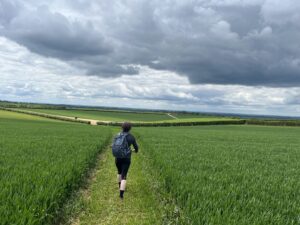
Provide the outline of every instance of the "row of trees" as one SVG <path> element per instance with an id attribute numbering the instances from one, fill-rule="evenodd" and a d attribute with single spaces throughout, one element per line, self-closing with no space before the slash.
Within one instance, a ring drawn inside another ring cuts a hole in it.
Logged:
<path id="1" fill-rule="evenodd" d="M 0 101 L 0 105 L 1 107 L 10 108 L 20 108 L 37 109 L 66 109 L 66 107 L 64 106 L 56 105 L 46 104 L 32 103 L 16 102 L 4 101 Z"/>
<path id="2" fill-rule="evenodd" d="M 250 120 L 246 120 L 246 124 L 253 125 L 258 125 L 275 126 L 300 126 L 300 120 L 266 120 L 252 119 L 248 119 Z"/>

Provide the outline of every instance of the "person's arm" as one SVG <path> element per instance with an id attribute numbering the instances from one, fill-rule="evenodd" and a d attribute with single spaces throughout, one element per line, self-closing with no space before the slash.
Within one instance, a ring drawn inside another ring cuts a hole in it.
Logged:
<path id="1" fill-rule="evenodd" d="M 133 138 L 133 143 L 132 143 L 136 153 L 138 153 L 139 148 L 135 138 Z"/>
<path id="2" fill-rule="evenodd" d="M 138 152 L 139 148 L 139 147 L 134 136 L 131 134 L 129 136 L 130 141 L 129 142 L 130 146 L 132 144 L 136 153 Z"/>

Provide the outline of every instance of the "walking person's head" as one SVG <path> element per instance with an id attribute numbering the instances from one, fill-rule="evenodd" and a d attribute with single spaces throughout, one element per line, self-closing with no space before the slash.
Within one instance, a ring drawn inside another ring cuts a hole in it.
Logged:
<path id="1" fill-rule="evenodd" d="M 122 124 L 122 128 L 123 132 L 129 132 L 130 131 L 132 126 L 131 127 L 131 123 L 127 122 L 125 122 Z"/>

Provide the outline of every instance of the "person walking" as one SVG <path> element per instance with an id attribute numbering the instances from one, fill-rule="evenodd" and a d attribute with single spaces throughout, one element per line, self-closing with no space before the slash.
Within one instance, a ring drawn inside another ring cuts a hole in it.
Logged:
<path id="1" fill-rule="evenodd" d="M 118 174 L 118 179 L 120 194 L 120 198 L 122 199 L 124 198 L 124 194 L 126 187 L 126 181 L 127 175 L 131 162 L 131 146 L 135 147 L 134 148 L 135 153 L 137 153 L 139 149 L 138 145 L 135 138 L 130 132 L 131 128 L 132 128 L 131 123 L 125 121 L 122 125 L 122 130 L 119 134 L 115 136 L 112 146 L 112 152 L 115 158 L 115 163 L 117 168 Z"/>

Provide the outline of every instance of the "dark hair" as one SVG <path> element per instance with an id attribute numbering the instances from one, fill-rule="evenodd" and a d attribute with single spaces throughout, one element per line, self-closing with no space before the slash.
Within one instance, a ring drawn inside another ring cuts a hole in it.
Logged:
<path id="1" fill-rule="evenodd" d="M 130 131 L 132 126 L 131 123 L 127 122 L 124 122 L 122 125 L 123 132 L 129 132 Z"/>

